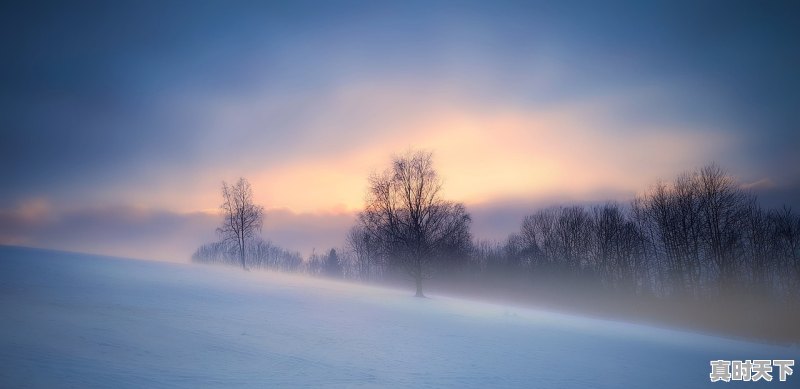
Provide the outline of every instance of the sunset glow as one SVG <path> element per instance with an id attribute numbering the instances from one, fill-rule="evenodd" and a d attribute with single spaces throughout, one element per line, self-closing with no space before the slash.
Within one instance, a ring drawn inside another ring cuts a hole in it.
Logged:
<path id="1" fill-rule="evenodd" d="M 783 15 L 765 13 L 763 21 L 733 9 L 710 36 L 706 24 L 675 17 L 686 12 L 663 5 L 570 7 L 558 5 L 413 3 L 367 7 L 271 5 L 184 7 L 129 5 L 64 14 L 20 7 L 3 18 L 21 43 L 5 49 L 15 60 L 4 64 L 2 172 L 6 184 L 0 190 L 0 244 L 16 244 L 184 260 L 197 243 L 214 238 L 222 182 L 245 177 L 253 184 L 256 201 L 267 209 L 263 238 L 302 252 L 338 244 L 363 204 L 368 175 L 386 167 L 392 155 L 412 148 L 431 150 L 448 198 L 465 203 L 473 214 L 476 235 L 495 239 L 516 231 L 523 216 L 539 206 L 616 200 L 625 203 L 657 181 L 714 160 L 727 167 L 743 182 L 752 184 L 766 200 L 778 203 L 797 198 L 800 176 L 796 124 L 797 81 L 794 75 L 798 54 L 784 46 L 787 37 L 769 27 L 781 23 Z M 98 244 L 91 235 L 96 229 L 115 237 Z M 159 241 L 159 231 L 170 231 L 178 245 Z M 768 42 L 776 48 L 766 53 L 750 42 Z M 140 239 L 121 239 L 132 230 Z M 701 16 L 716 10 L 694 9 Z M 667 37 L 662 31 L 682 31 Z M 156 254 L 168 245 L 169 254 Z"/>

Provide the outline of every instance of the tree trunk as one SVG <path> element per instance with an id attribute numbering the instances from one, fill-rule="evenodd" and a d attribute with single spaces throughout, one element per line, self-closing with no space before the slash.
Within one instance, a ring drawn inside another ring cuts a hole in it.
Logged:
<path id="1" fill-rule="evenodd" d="M 415 297 L 425 297 L 423 293 L 422 286 L 422 277 L 418 277 L 414 280 L 416 280 L 416 293 Z"/>
<path id="2" fill-rule="evenodd" d="M 244 242 L 242 241 L 240 241 L 240 257 L 243 269 L 244 270 L 248 270 L 246 266 L 245 257 Z"/>

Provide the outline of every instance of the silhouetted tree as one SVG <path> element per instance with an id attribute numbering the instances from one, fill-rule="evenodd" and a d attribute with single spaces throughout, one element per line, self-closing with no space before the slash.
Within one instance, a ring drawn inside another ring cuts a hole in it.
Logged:
<path id="1" fill-rule="evenodd" d="M 325 274 L 330 277 L 342 277 L 342 266 L 340 262 L 340 259 L 335 249 L 331 248 L 329 252 L 325 259 Z"/>
<path id="2" fill-rule="evenodd" d="M 312 250 L 312 254 L 308 258 L 306 262 L 306 272 L 311 275 L 320 275 L 324 273 L 325 267 L 325 259 L 322 255 L 317 254 L 315 250 Z"/>
<path id="3" fill-rule="evenodd" d="M 254 268 L 258 268 L 275 270 L 287 272 L 294 272 L 300 270 L 303 263 L 302 256 L 297 252 L 292 252 L 276 246 L 269 242 L 256 239 L 247 246 L 246 250 L 249 265 Z M 235 241 L 221 241 L 200 246 L 192 256 L 192 261 L 197 263 L 220 264 L 224 264 L 237 266 L 241 266 L 240 254 L 238 246 Z"/>
<path id="4" fill-rule="evenodd" d="M 767 280 L 770 276 L 768 268 L 769 252 L 769 221 L 764 210 L 756 203 L 755 198 L 751 198 L 747 205 L 746 213 L 742 229 L 742 254 L 740 268 L 747 276 L 745 280 L 748 284 L 748 287 L 761 289 L 763 285 L 767 284 Z M 766 291 L 762 290 L 758 291 L 762 293 Z"/>
<path id="5" fill-rule="evenodd" d="M 377 241 L 385 257 L 394 262 L 416 281 L 416 296 L 423 297 L 423 280 L 430 277 L 431 269 L 431 262 L 446 255 L 446 248 L 456 240 L 460 240 L 469 235 L 470 217 L 462 204 L 444 200 L 441 196 L 442 182 L 433 167 L 431 152 L 410 151 L 403 155 L 394 156 L 391 166 L 380 174 L 374 174 L 370 177 L 365 208 L 359 215 L 359 221 L 364 230 Z"/>
<path id="6" fill-rule="evenodd" d="M 224 181 L 222 185 L 223 202 L 221 206 L 224 220 L 222 224 L 217 230 L 225 242 L 234 242 L 243 269 L 247 270 L 246 259 L 246 246 L 248 241 L 255 237 L 262 227 L 263 219 L 263 207 L 253 203 L 253 196 L 250 184 L 245 178 L 241 178 L 233 185 L 229 185 Z"/>
<path id="7" fill-rule="evenodd" d="M 713 164 L 702 168 L 697 176 L 703 227 L 703 237 L 709 250 L 710 258 L 719 275 L 719 280 L 722 286 L 729 287 L 737 279 L 737 250 L 741 249 L 739 245 L 747 211 L 747 197 L 733 178 L 726 173 L 721 167 Z"/>
<path id="8" fill-rule="evenodd" d="M 575 273 L 579 273 L 588 266 L 587 256 L 590 251 L 591 237 L 591 219 L 588 213 L 583 207 L 575 206 L 560 208 L 556 221 L 555 226 L 556 245 L 557 249 L 556 254 L 564 263 L 566 270 Z"/>
<path id="9" fill-rule="evenodd" d="M 773 252 L 778 263 L 779 273 L 783 275 L 783 280 L 784 288 L 790 291 L 793 297 L 800 300 L 800 215 L 794 213 L 790 207 L 785 206 L 781 209 L 772 211 L 769 216 L 773 228 L 772 239 Z"/>
<path id="10" fill-rule="evenodd" d="M 347 236 L 347 243 L 349 250 L 354 254 L 356 272 L 361 280 L 370 282 L 372 275 L 380 264 L 380 254 L 378 244 L 380 243 L 360 224 L 351 228 Z"/>

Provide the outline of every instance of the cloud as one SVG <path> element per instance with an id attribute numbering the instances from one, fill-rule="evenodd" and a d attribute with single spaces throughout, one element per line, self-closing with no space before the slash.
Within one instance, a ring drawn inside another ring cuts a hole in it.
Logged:
<path id="1" fill-rule="evenodd" d="M 42 197 L 21 202 L 16 208 L 0 210 L 0 244 L 15 245 L 93 253 L 126 257 L 185 262 L 199 245 L 215 241 L 219 238 L 214 231 L 221 220 L 216 211 L 183 213 L 141 207 L 125 206 L 83 208 L 64 210 L 55 207 Z M 344 246 L 347 231 L 356 221 L 356 212 L 344 209 L 326 212 L 295 212 L 285 208 L 272 208 L 265 212 L 264 225 L 261 236 L 286 249 L 299 251 L 304 255 Z M 472 230 L 474 238 L 503 241 L 510 233 L 517 232 L 524 216 L 544 207 L 576 204 L 591 205 L 614 199 L 625 204 L 636 195 L 631 191 L 599 190 L 582 194 L 546 193 L 539 196 L 511 197 L 484 202 L 465 204 L 473 219 Z M 775 184 L 765 179 L 744 187 L 758 195 L 765 207 L 779 207 L 785 204 L 796 206 L 800 193 L 800 183 Z"/>
<path id="2" fill-rule="evenodd" d="M 496 167 L 523 163 L 538 164 L 539 172 L 522 171 L 517 175 L 539 182 L 577 170 L 567 165 L 606 162 L 595 180 L 622 175 L 614 156 L 638 162 L 628 176 L 636 177 L 652 167 L 659 175 L 675 166 L 660 166 L 666 152 L 676 156 L 678 169 L 698 154 L 723 162 L 726 158 L 739 171 L 780 167 L 791 178 L 798 176 L 795 148 L 796 77 L 791 77 L 797 57 L 791 40 L 777 26 L 796 29 L 780 7 L 751 12 L 744 7 L 690 7 L 662 4 L 571 7 L 557 4 L 409 4 L 369 7 L 240 4 L 239 8 L 215 5 L 188 10 L 173 4 L 156 7 L 134 3 L 64 12 L 61 5 L 12 7 L 3 20 L 15 39 L 3 68 L 10 88 L 3 89 L 0 122 L 4 137 L 0 145 L 0 172 L 14 183 L 0 188 L 0 202 L 6 205 L 36 195 L 58 196 L 76 206 L 131 204 L 189 212 L 214 206 L 219 181 L 245 175 L 288 175 L 329 168 L 328 177 L 343 178 L 330 166 L 313 163 L 345 160 L 355 153 L 379 168 L 387 153 L 418 144 L 438 149 L 443 164 L 454 162 L 453 149 L 467 150 L 457 163 L 472 162 L 493 172 L 487 185 L 519 191 Z M 340 205 L 353 208 L 358 195 L 336 187 L 329 205 L 313 197 L 303 208 L 279 192 L 271 205 L 308 213 Z M 548 121 L 555 111 L 591 132 L 553 126 L 548 130 L 512 129 Z M 733 149 L 718 144 L 725 133 L 749 146 Z M 774 118 L 774 124 L 739 120 L 740 116 Z M 608 147 L 631 141 L 631 147 Z M 484 202 L 490 194 L 474 193 Z M 328 187 L 332 178 L 319 178 Z M 467 179 L 462 187 L 475 189 Z"/>
<path id="3" fill-rule="evenodd" d="M 0 244 L 20 245 L 140 258 L 179 261 L 186 260 L 191 253 L 192 248 L 212 236 L 217 217 L 202 213 L 183 214 L 165 211 L 126 206 L 64 210 L 49 209 L 45 212 L 32 213 L 28 201 L 16 208 L 0 212 Z"/>
<path id="4" fill-rule="evenodd" d="M 200 245 L 218 240 L 215 230 L 221 220 L 218 214 L 204 212 L 180 213 L 163 210 L 126 206 L 58 210 L 45 206 L 46 202 L 42 198 L 24 202 L 14 209 L 0 210 L 0 244 L 15 245 L 93 253 L 126 257 L 184 262 L 188 261 L 193 251 Z M 286 249 L 297 250 L 307 256 L 314 248 L 318 251 L 343 245 L 346 231 L 354 221 L 354 215 L 345 213 L 296 213 L 283 209 L 273 209 L 266 212 L 262 237 Z"/>
<path id="5" fill-rule="evenodd" d="M 771 208 L 776 208 L 786 206 L 793 207 L 796 211 L 800 205 L 800 181 L 784 181 L 776 182 L 766 178 L 744 186 L 744 189 L 748 189 L 757 196 L 763 206 Z"/>
<path id="6" fill-rule="evenodd" d="M 265 212 L 264 226 L 262 232 L 263 237 L 282 247 L 299 251 L 305 255 L 310 254 L 312 250 L 319 252 L 332 248 L 340 248 L 344 246 L 347 231 L 356 221 L 356 213 L 348 212 L 324 212 L 314 213 L 308 212 L 296 213 L 286 209 L 272 209 Z"/>
<path id="7" fill-rule="evenodd" d="M 188 212 L 217 207 L 220 181 L 246 177 L 253 183 L 257 200 L 269 208 L 286 208 L 296 212 L 354 211 L 362 207 L 366 182 L 369 173 L 386 167 L 392 154 L 412 147 L 433 149 L 437 168 L 445 179 L 448 197 L 473 204 L 508 197 L 540 196 L 555 193 L 572 195 L 600 190 L 637 190 L 655 179 L 714 160 L 724 164 L 733 154 L 741 158 L 745 138 L 717 127 L 654 120 L 630 124 L 629 112 L 660 97 L 653 91 L 617 92 L 621 95 L 535 107 L 515 107 L 466 93 L 457 86 L 434 91 L 411 81 L 356 84 L 303 101 L 276 102 L 270 97 L 211 98 L 193 102 L 182 109 L 206 125 L 197 129 L 207 149 L 198 153 L 208 157 L 184 166 L 161 166 L 142 160 L 146 174 L 127 176 L 125 181 L 98 189 L 92 202 L 113 200 Z"/>
<path id="8" fill-rule="evenodd" d="M 763 7 L 665 4 L 537 4 L 502 2 L 464 4 L 409 2 L 363 7 L 317 4 L 210 4 L 200 7 L 135 2 L 103 6 L 27 5 L 19 2 L 0 13 L 0 29 L 10 38 L 1 43 L 7 59 L 0 64 L 0 137 L 0 177 L 1 241 L 182 258 L 197 244 L 212 238 L 221 181 L 245 176 L 253 183 L 257 201 L 270 209 L 264 234 L 284 246 L 301 250 L 337 244 L 351 214 L 362 205 L 368 173 L 385 168 L 391 154 L 413 146 L 432 149 L 449 198 L 476 206 L 476 232 L 487 222 L 486 236 L 512 228 L 524 208 L 508 205 L 536 203 L 543 199 L 591 201 L 606 195 L 621 199 L 661 178 L 714 160 L 749 183 L 768 175 L 775 183 L 772 198 L 790 198 L 800 173 L 796 108 L 800 100 L 794 12 L 785 4 Z"/>
<path id="9" fill-rule="evenodd" d="M 740 188 L 747 190 L 766 191 L 772 189 L 776 187 L 776 183 L 772 179 L 768 178 L 763 178 L 756 181 L 751 182 L 742 184 Z"/>

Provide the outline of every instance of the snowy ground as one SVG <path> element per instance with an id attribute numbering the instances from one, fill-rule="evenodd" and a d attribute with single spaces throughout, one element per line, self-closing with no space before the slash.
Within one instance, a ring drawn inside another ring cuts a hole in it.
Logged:
<path id="1" fill-rule="evenodd" d="M 115 259 L 0 246 L 0 387 L 319 387 L 632 387 L 763 386 L 752 383 L 709 383 L 710 359 L 798 359 L 798 348 L 770 346 L 687 333 L 434 296 L 430 299 L 411 298 L 411 291 L 385 289 L 259 272 L 248 273 L 228 268 Z M 786 383 L 772 382 L 768 386 L 788 387 L 800 381 L 798 373 Z"/>

